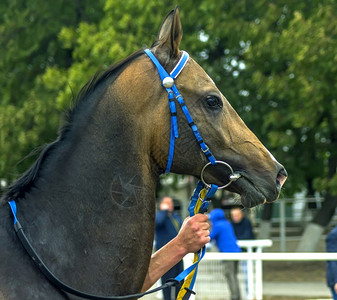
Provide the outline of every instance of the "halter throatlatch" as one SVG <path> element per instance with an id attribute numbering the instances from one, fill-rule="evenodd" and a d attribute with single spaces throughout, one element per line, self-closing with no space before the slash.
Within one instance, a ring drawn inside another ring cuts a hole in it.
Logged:
<path id="1" fill-rule="evenodd" d="M 216 160 L 208 147 L 203 140 L 185 104 L 183 99 L 176 86 L 174 81 L 180 73 L 186 64 L 189 58 L 189 54 L 182 50 L 182 56 L 177 64 L 170 74 L 167 73 L 153 53 L 147 48 L 145 52 L 153 62 L 157 69 L 163 86 L 166 90 L 168 94 L 169 106 L 171 114 L 171 127 L 169 153 L 165 174 L 170 171 L 172 165 L 174 153 L 175 139 L 179 137 L 175 99 L 177 100 L 187 120 L 202 151 L 209 161 L 203 168 L 201 174 L 201 181 L 199 181 L 190 202 L 189 209 L 190 216 L 200 213 L 207 212 L 209 202 L 208 198 L 212 198 L 218 188 L 224 188 L 240 177 L 240 174 L 234 172 L 231 166 L 225 162 Z M 194 254 L 193 264 L 175 278 L 176 281 L 181 281 L 186 277 L 185 281 L 178 294 L 177 300 L 188 300 L 191 294 L 195 294 L 193 291 L 193 287 L 195 282 L 199 263 L 205 254 L 206 247 L 204 247 Z M 208 165 L 222 164 L 229 168 L 231 174 L 228 183 L 220 187 L 214 184 L 209 184 L 204 181 L 204 171 Z"/>

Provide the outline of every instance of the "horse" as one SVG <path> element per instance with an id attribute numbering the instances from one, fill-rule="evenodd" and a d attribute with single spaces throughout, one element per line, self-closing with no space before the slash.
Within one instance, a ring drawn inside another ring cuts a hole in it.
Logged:
<path id="1" fill-rule="evenodd" d="M 13 215 L 7 202 L 15 200 L 17 207 L 16 216 L 26 233 L 27 238 L 52 273 L 69 285 L 84 292 L 102 295 L 126 295 L 140 292 L 149 266 L 154 236 L 155 192 L 159 177 L 164 172 L 168 161 L 171 136 L 171 119 L 166 87 L 161 84 L 157 68 L 142 48 L 119 63 L 110 67 L 100 75 L 95 75 L 82 89 L 77 98 L 76 105 L 70 111 L 57 139 L 46 147 L 32 166 L 10 186 L 0 201 L 0 299 L 79 299 L 57 288 L 46 279 L 23 248 L 13 228 Z M 222 186 L 241 195 L 242 205 L 249 207 L 276 200 L 287 175 L 284 168 L 247 127 L 207 74 L 193 59 L 189 58 L 174 83 L 184 99 L 195 124 L 207 143 L 207 148 L 202 150 L 180 108 L 171 114 L 176 118 L 179 137 L 175 139 L 174 152 L 170 168 L 173 173 L 190 175 L 200 178 L 202 169 L 204 182 Z M 157 39 L 149 50 L 158 60 L 167 72 L 171 72 L 184 54 L 179 48 L 182 37 L 182 27 L 177 7 L 168 14 L 160 27 Z M 217 159 L 224 162 L 207 166 L 207 157 L 203 154 L 210 150 Z M 240 176 L 228 183 L 231 170 Z"/>

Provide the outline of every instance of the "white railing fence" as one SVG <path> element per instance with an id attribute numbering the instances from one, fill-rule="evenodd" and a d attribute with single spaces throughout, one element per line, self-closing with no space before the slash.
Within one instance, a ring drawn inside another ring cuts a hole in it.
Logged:
<path id="1" fill-rule="evenodd" d="M 263 261 L 318 261 L 337 260 L 337 253 L 327 253 L 323 252 L 319 253 L 283 253 L 285 252 L 278 253 L 274 252 L 265 253 L 261 252 L 263 247 L 271 246 L 271 240 L 255 240 L 253 241 L 239 241 L 240 247 L 244 244 L 248 250 L 247 252 L 237 253 L 229 253 L 207 252 L 200 264 L 195 287 L 197 294 L 196 299 L 227 299 L 229 293 L 225 281 L 223 273 L 223 268 L 221 262 L 228 260 L 230 261 L 237 260 L 243 262 L 247 262 L 247 271 L 241 271 L 239 277 L 241 288 L 247 300 L 263 300 L 263 280 L 262 265 Z M 185 268 L 189 266 L 193 260 L 193 255 L 187 255 L 184 259 Z M 252 252 L 254 247 L 256 252 Z M 241 263 L 241 266 L 245 264 Z"/>

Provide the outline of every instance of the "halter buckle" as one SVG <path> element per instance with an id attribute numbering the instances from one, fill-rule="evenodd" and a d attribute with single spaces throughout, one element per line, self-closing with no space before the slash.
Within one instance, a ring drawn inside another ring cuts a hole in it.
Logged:
<path id="1" fill-rule="evenodd" d="M 209 151 L 209 147 L 205 144 L 206 148 L 204 149 L 200 149 L 205 153 Z"/>

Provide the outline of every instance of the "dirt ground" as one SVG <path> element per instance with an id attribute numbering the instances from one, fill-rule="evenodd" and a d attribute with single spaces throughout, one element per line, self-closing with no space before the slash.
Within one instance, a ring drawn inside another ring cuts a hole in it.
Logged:
<path id="1" fill-rule="evenodd" d="M 264 261 L 263 264 L 263 281 L 286 282 L 321 282 L 325 284 L 326 280 L 326 261 L 310 261 L 312 262 L 305 261 L 301 262 L 291 261 L 285 261 L 281 262 L 275 261 Z M 266 300 L 301 300 L 305 299 L 308 300 L 308 297 L 296 297 L 264 296 L 263 299 Z M 292 242 L 287 242 L 287 251 L 291 252 L 295 252 L 296 247 L 298 241 Z M 325 252 L 325 246 L 323 238 L 317 249 L 317 252 Z M 274 242 L 273 248 L 265 252 L 279 252 L 279 244 Z"/>
<path id="2" fill-rule="evenodd" d="M 287 281 L 296 282 L 325 282 L 325 268 L 326 264 L 324 261 L 302 262 L 287 261 L 283 262 L 269 261 L 265 261 L 263 264 L 263 281 L 270 281 L 289 282 Z"/>
<path id="3" fill-rule="evenodd" d="M 292 261 L 286 262 L 281 262 L 267 261 L 263 263 L 263 277 L 264 281 L 289 282 L 320 282 L 325 283 L 325 262 L 318 261 L 310 262 L 296 262 Z M 295 300 L 308 299 L 308 297 L 296 297 L 264 296 L 263 300 Z"/>

